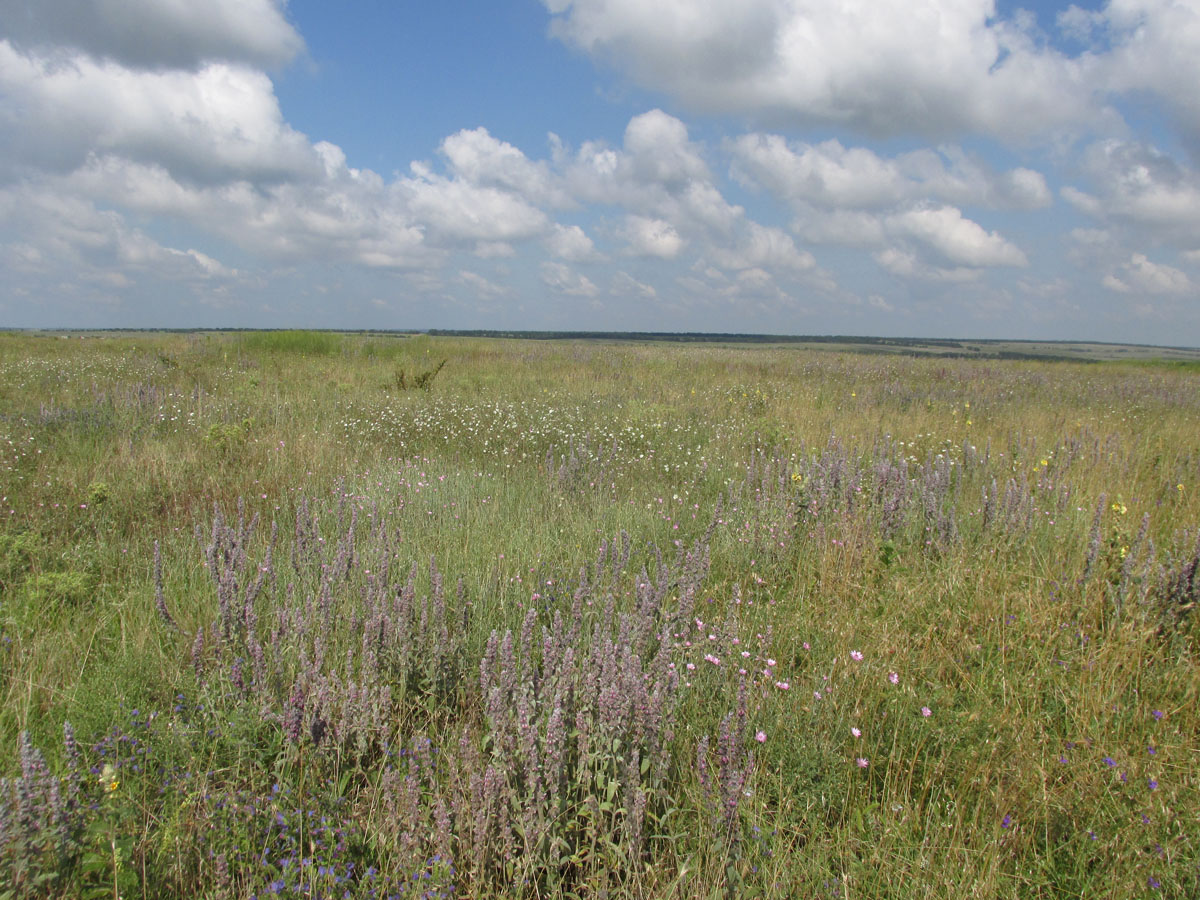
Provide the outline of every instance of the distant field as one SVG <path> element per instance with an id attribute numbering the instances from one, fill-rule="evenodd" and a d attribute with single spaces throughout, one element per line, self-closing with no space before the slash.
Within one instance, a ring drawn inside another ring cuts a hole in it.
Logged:
<path id="1" fill-rule="evenodd" d="M 532 332 L 434 331 L 430 335 L 441 337 L 482 337 L 506 340 L 565 340 L 581 342 L 634 343 L 648 342 L 700 344 L 731 346 L 774 346 L 835 352 L 875 353 L 956 358 L 1104 361 L 1137 360 L 1170 363 L 1200 363 L 1200 348 L 1088 342 L 1000 340 L 970 340 L 836 336 L 794 336 L 734 334 L 615 332 Z M 293 340 L 298 335 L 312 335 L 316 332 L 276 331 L 249 331 L 241 333 L 246 340 Z M 64 338 L 117 337 L 128 332 L 92 332 L 31 332 L 38 335 Z M 341 332 L 345 335 L 396 337 L 417 335 L 421 332 L 386 332 Z M 167 334 L 151 331 L 134 333 Z"/>
<path id="2" fill-rule="evenodd" d="M 1102 344 L 671 335 L 491 336 L 287 331 L 0 333 L 0 791 L 0 897 L 298 897 L 1059 898 L 1200 896 L 1200 618 L 1200 351 Z"/>

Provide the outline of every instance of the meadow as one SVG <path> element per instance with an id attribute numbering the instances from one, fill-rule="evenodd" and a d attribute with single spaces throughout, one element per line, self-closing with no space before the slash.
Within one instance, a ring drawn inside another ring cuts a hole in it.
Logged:
<path id="1" fill-rule="evenodd" d="M 1200 370 L 1184 364 L 913 358 L 794 347 L 285 333 L 0 336 L 0 898 L 596 897 L 1059 898 L 1200 896 L 1200 625 Z"/>

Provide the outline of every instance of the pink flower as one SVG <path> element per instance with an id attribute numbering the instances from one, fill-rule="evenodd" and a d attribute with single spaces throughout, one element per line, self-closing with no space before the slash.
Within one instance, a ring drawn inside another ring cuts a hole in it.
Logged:
<path id="1" fill-rule="evenodd" d="M 899 674 L 893 671 L 894 672 L 889 672 L 888 677 L 889 682 L 894 685 L 898 684 L 899 680 Z"/>
<path id="2" fill-rule="evenodd" d="M 869 763 L 866 758 L 860 757 L 856 759 L 856 765 L 860 768 L 864 769 L 868 767 Z"/>
<path id="3" fill-rule="evenodd" d="M 852 727 L 850 730 L 853 737 L 856 738 L 860 738 L 862 733 L 860 729 L 856 727 Z"/>
<path id="4" fill-rule="evenodd" d="M 811 645 L 807 642 L 802 642 L 802 646 L 804 650 L 809 650 Z"/>
<path id="5" fill-rule="evenodd" d="M 765 731 L 759 730 L 755 736 L 756 741 L 760 743 L 764 743 L 767 737 Z"/>
<path id="6" fill-rule="evenodd" d="M 931 716 L 932 712 L 930 708 L 924 705 L 921 709 L 921 715 L 926 718 Z"/>
<path id="7" fill-rule="evenodd" d="M 782 690 L 790 690 L 790 683 L 785 681 L 778 681 L 774 683 L 776 688 Z"/>
<path id="8" fill-rule="evenodd" d="M 856 661 L 860 661 L 863 659 L 863 655 L 860 651 L 856 650 L 852 650 L 850 653 L 851 658 Z"/>

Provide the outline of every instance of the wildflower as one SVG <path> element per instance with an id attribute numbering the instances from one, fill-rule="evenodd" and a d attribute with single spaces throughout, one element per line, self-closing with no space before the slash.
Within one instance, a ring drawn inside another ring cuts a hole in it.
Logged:
<path id="1" fill-rule="evenodd" d="M 775 687 L 780 690 L 786 690 L 790 689 L 790 683 L 785 681 L 775 681 Z"/>
<path id="2" fill-rule="evenodd" d="M 802 643 L 802 648 L 805 650 L 810 650 L 810 645 L 807 641 Z"/>
<path id="3" fill-rule="evenodd" d="M 856 661 L 860 661 L 863 659 L 863 655 L 860 651 L 856 650 L 852 650 L 850 653 L 851 658 Z"/>
<path id="4" fill-rule="evenodd" d="M 921 715 L 926 718 L 931 717 L 932 713 L 931 709 L 927 706 L 923 706 L 921 709 Z"/>
<path id="5" fill-rule="evenodd" d="M 1157 720 L 1161 720 L 1165 714 L 1161 710 L 1152 710 L 1152 716 Z"/>
<path id="6" fill-rule="evenodd" d="M 849 730 L 851 730 L 852 737 L 857 738 L 861 737 L 862 732 L 858 727 L 853 727 Z"/>
<path id="7" fill-rule="evenodd" d="M 755 736 L 756 741 L 760 743 L 764 743 L 767 737 L 765 731 L 759 730 Z"/>
<path id="8" fill-rule="evenodd" d="M 1102 759 L 1104 763 L 1107 767 L 1111 768 L 1116 766 L 1116 761 L 1111 757 L 1107 756 Z"/>
<path id="9" fill-rule="evenodd" d="M 856 765 L 860 768 L 864 769 L 868 767 L 869 762 L 866 758 L 860 757 L 856 759 Z"/>
<path id="10" fill-rule="evenodd" d="M 1001 827 L 1005 829 L 1009 829 L 1011 827 L 1012 821 L 1010 814 L 1005 814 L 1001 822 Z"/>
<path id="11" fill-rule="evenodd" d="M 896 685 L 899 681 L 899 674 L 893 671 L 888 673 L 888 680 L 891 684 Z"/>

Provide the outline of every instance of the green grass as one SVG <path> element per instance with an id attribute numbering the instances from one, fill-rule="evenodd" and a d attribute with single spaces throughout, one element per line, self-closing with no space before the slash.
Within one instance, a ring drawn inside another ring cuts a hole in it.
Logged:
<path id="1" fill-rule="evenodd" d="M 239 342 L 242 349 L 249 353 L 267 353 L 285 355 L 316 356 L 332 356 L 342 348 L 341 336 L 329 333 L 303 330 L 283 330 L 277 331 L 254 332 L 243 335 Z"/>
<path id="2" fill-rule="evenodd" d="M 0 836 L 0 896 L 249 897 L 387 893 L 416 878 L 429 892 L 469 896 L 1008 897 L 1195 896 L 1200 889 L 1200 732 L 1194 566 L 1200 522 L 1200 384 L 1194 364 L 916 358 L 790 347 L 367 336 L 297 331 L 224 335 L 0 336 L 0 767 L 13 778 L 0 793 L 0 812 L 19 813 L 19 787 L 45 798 L 51 782 L 19 761 L 18 736 L 27 733 L 64 794 L 74 784 L 86 801 L 70 827 L 23 825 Z M 606 726 L 600 709 L 665 676 L 652 660 L 660 645 L 679 681 L 662 746 L 637 716 Z M 569 746 L 583 748 L 590 728 L 610 743 L 573 751 L 555 807 L 524 766 L 529 743 L 550 754 L 554 709 L 575 708 Z M 416 566 L 410 640 L 373 668 L 364 640 L 381 582 L 391 604 Z M 234 587 L 218 588 L 206 565 L 216 515 L 234 525 L 239 505 L 256 524 Z M 491 706 L 480 660 L 511 629 L 520 688 Z M 383 705 L 370 714 L 337 712 L 326 724 L 338 737 L 313 741 L 314 697 L 343 696 L 351 680 Z M 554 674 L 553 631 L 570 620 L 579 596 L 578 681 Z M 300 740 L 289 737 L 288 708 L 297 689 L 311 698 Z M 86 775 L 75 783 L 62 723 L 74 725 Z M 251 621 L 224 610 L 263 577 Z M 605 670 L 601 647 L 617 635 L 633 655 Z M 576 705 L 594 683 L 623 685 L 594 706 Z M 156 610 L 155 544 L 162 557 L 162 593 L 174 628 Z M 684 552 L 707 553 L 694 596 Z M 631 638 L 641 615 L 672 630 Z M 433 599 L 432 558 L 444 582 L 444 610 Z M 259 651 L 264 681 L 242 687 Z M 418 391 L 412 379 L 447 363 Z M 321 629 L 298 626 L 324 607 Z"/>

